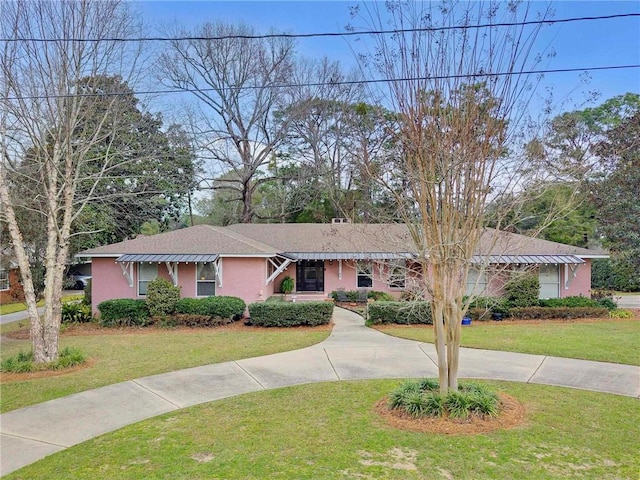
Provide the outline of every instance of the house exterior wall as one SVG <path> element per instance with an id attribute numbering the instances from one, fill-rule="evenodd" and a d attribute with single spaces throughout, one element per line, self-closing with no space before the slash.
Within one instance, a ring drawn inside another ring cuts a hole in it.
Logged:
<path id="1" fill-rule="evenodd" d="M 581 295 L 590 298 L 591 296 L 591 259 L 585 259 L 585 263 L 578 265 L 575 278 L 571 278 L 572 274 L 570 269 L 565 269 L 564 265 L 560 265 L 560 278 L 561 282 L 560 289 L 560 297 L 577 296 Z M 569 286 L 565 285 L 567 277 L 567 272 L 569 277 Z"/>
<path id="2" fill-rule="evenodd" d="M 263 258 L 241 257 L 226 257 L 222 259 L 222 265 L 223 279 L 221 287 L 216 286 L 216 295 L 223 295 L 236 296 L 241 298 L 248 304 L 253 302 L 265 300 L 273 294 L 273 282 L 266 286 L 267 272 L 267 261 Z"/>
<path id="3" fill-rule="evenodd" d="M 357 285 L 357 274 L 356 263 L 353 261 L 342 260 L 342 271 L 340 276 L 340 263 L 337 259 L 332 261 L 324 261 L 324 289 L 322 293 L 328 295 L 333 291 L 342 289 L 346 291 L 353 290 L 362 290 Z M 389 293 L 398 299 L 403 289 L 390 287 L 388 284 L 388 276 L 387 267 L 379 263 L 373 263 L 373 270 L 372 287 L 363 289 L 368 290 L 383 291 Z M 290 276 L 296 285 L 296 263 L 291 263 L 284 272 L 279 275 L 272 284 L 273 289 L 269 295 L 280 292 L 280 286 L 283 280 L 286 276 Z"/>
<path id="4" fill-rule="evenodd" d="M 94 313 L 98 312 L 97 305 L 106 300 L 121 298 L 136 298 L 136 283 L 134 278 L 134 286 L 130 288 L 119 264 L 115 262 L 116 258 L 93 258 L 92 260 L 92 276 L 91 285 L 92 307 Z M 134 274 L 137 274 L 134 269 Z"/>
<path id="5" fill-rule="evenodd" d="M 0 303 L 5 304 L 15 302 L 23 299 L 23 295 L 21 287 L 19 280 L 19 269 L 13 268 L 8 270 L 8 288 L 5 290 L 0 290 Z M 14 298 L 12 294 L 17 294 L 20 298 Z"/>
<path id="6" fill-rule="evenodd" d="M 296 280 L 296 263 L 292 263 L 272 282 L 266 285 L 268 262 L 265 258 L 253 257 L 225 257 L 221 259 L 222 269 L 222 285 L 216 285 L 216 295 L 225 295 L 241 297 L 247 304 L 265 300 L 275 293 L 280 292 L 280 285 L 285 276 L 289 276 Z M 97 305 L 105 300 L 119 298 L 145 298 L 138 296 L 138 267 L 134 264 L 133 273 L 133 286 L 130 287 L 119 264 L 115 262 L 115 258 L 93 258 L 92 269 L 92 293 L 93 311 L 97 314 Z M 358 290 L 357 283 L 356 263 L 352 261 L 342 261 L 342 273 L 340 278 L 339 261 L 324 261 L 324 296 L 337 289 Z M 579 266 L 576 272 L 576 277 L 571 279 L 567 288 L 565 288 L 566 275 L 564 266 L 560 265 L 560 285 L 559 296 L 564 297 L 576 295 L 590 296 L 591 261 L 586 259 L 586 263 Z M 196 297 L 196 264 L 179 263 L 178 268 L 178 284 L 181 289 L 181 297 Z M 398 299 L 404 289 L 390 287 L 387 267 L 382 264 L 374 264 L 372 287 L 365 289 L 387 292 Z M 486 295 L 502 295 L 505 273 L 494 274 L 489 272 Z M 169 274 L 165 264 L 161 262 L 158 266 L 158 276 L 170 280 Z M 411 282 L 407 277 L 406 282 L 408 288 Z"/>

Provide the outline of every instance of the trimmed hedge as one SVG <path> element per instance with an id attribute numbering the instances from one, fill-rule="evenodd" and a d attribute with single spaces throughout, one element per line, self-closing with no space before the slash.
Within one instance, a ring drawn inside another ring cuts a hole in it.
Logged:
<path id="1" fill-rule="evenodd" d="M 103 326 L 144 326 L 149 324 L 150 318 L 150 314 L 145 300 L 137 299 L 116 299 L 104 301 L 97 306 L 100 313 L 100 324 Z"/>
<path id="2" fill-rule="evenodd" d="M 249 323 L 256 326 L 269 327 L 315 326 L 329 323 L 332 317 L 334 305 L 329 302 L 303 302 L 299 303 L 287 302 L 278 302 L 268 303 L 264 302 L 262 303 L 254 303 L 249 305 L 250 318 Z"/>
<path id="3" fill-rule="evenodd" d="M 617 308 L 617 304 L 610 298 L 605 297 L 598 299 L 594 299 L 581 296 L 572 296 L 568 297 L 540 300 L 539 302 L 541 307 L 582 307 L 605 308 L 609 310 L 614 310 Z"/>
<path id="4" fill-rule="evenodd" d="M 433 324 L 432 319 L 430 302 L 423 301 L 409 302 L 385 302 L 381 301 L 370 304 L 368 308 L 368 324 L 387 324 L 391 323 L 402 324 Z"/>
<path id="5" fill-rule="evenodd" d="M 229 318 L 239 319 L 243 316 L 246 306 L 245 302 L 241 299 L 237 297 L 225 296 L 212 296 L 204 298 L 182 298 L 176 302 L 175 310 L 177 314 L 183 314 L 200 315 L 212 317 Z"/>
<path id="6" fill-rule="evenodd" d="M 609 316 L 609 309 L 602 307 L 517 307 L 510 309 L 510 316 L 515 319 L 564 319 L 587 318 L 605 318 Z"/>
<path id="7" fill-rule="evenodd" d="M 214 327 L 231 323 L 234 319 L 220 317 L 218 316 L 214 317 L 206 315 L 188 314 L 174 314 L 167 320 L 171 326 L 183 326 L 192 328 L 203 327 Z"/>
<path id="8" fill-rule="evenodd" d="M 509 310 L 509 302 L 503 297 L 480 296 L 475 298 L 470 302 L 467 314 L 470 317 L 474 320 L 479 320 L 481 321 L 490 320 L 494 314 L 500 314 L 504 317 L 508 316 Z"/>

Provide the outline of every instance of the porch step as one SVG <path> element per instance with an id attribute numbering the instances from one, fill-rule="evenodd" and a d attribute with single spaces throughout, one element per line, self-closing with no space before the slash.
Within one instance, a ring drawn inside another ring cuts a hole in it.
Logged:
<path id="1" fill-rule="evenodd" d="M 291 301 L 298 302 L 304 302 L 332 300 L 328 295 L 323 292 L 313 293 L 306 293 L 308 292 L 301 293 L 297 293 L 293 292 L 293 293 L 287 295 L 287 299 Z"/>

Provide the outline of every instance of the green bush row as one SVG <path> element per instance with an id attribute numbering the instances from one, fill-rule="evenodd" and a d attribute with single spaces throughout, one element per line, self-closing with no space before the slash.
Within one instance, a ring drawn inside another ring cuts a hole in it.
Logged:
<path id="1" fill-rule="evenodd" d="M 264 302 L 262 303 L 254 303 L 249 305 L 250 318 L 249 323 L 256 326 L 271 327 L 315 326 L 329 323 L 332 317 L 334 305 L 329 302 L 303 302 L 299 303 L 287 302 L 276 302 L 270 303 Z"/>
<path id="2" fill-rule="evenodd" d="M 188 327 L 192 328 L 201 327 L 214 327 L 227 324 L 233 322 L 233 319 L 228 317 L 224 318 L 218 316 L 214 317 L 208 315 L 190 314 L 175 314 L 169 317 L 163 317 L 160 323 L 162 326 L 169 327 Z"/>
<path id="3" fill-rule="evenodd" d="M 211 296 L 204 298 L 182 298 L 177 301 L 175 307 L 175 313 L 182 314 L 187 314 L 234 319 L 238 319 L 243 316 L 246 306 L 245 302 L 241 299 L 237 297 L 225 296 Z"/>
<path id="4" fill-rule="evenodd" d="M 162 323 L 169 325 L 173 324 L 178 325 L 195 324 L 205 326 L 219 325 L 234 319 L 238 319 L 243 316 L 246 306 L 243 300 L 237 297 L 221 296 L 202 298 L 188 298 L 178 299 L 172 309 L 167 309 L 165 301 L 160 309 L 151 309 L 152 302 L 148 299 L 120 299 L 108 300 L 99 304 L 98 309 L 100 313 L 100 322 L 102 326 L 145 326 L 151 324 L 164 317 L 171 316 L 171 318 L 164 319 Z M 191 321 L 178 319 L 173 321 L 173 317 L 181 314 L 208 318 Z"/>
<path id="5" fill-rule="evenodd" d="M 587 318 L 600 318 L 609 316 L 609 309 L 602 307 L 517 307 L 510 309 L 510 317 L 518 319 L 564 319 Z"/>
<path id="6" fill-rule="evenodd" d="M 616 309 L 617 307 L 616 303 L 610 298 L 604 297 L 597 300 L 581 296 L 573 296 L 569 297 L 539 300 L 539 306 L 544 307 L 567 307 L 571 308 L 584 307 L 601 308 L 603 307 L 612 310 Z"/>
<path id="7" fill-rule="evenodd" d="M 390 323 L 403 324 L 432 324 L 432 322 L 430 302 L 421 301 L 415 302 L 375 302 L 369 305 L 368 310 L 368 324 L 386 324 Z"/>
<path id="8" fill-rule="evenodd" d="M 141 299 L 115 299 L 102 302 L 97 306 L 100 313 L 100 324 L 103 326 L 144 326 L 150 324 L 150 313 L 146 301 Z"/>

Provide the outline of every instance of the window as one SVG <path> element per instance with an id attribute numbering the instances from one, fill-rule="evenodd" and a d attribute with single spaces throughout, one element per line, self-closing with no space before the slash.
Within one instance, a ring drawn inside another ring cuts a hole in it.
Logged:
<path id="1" fill-rule="evenodd" d="M 138 263 L 138 295 L 146 295 L 147 289 L 149 283 L 157 278 L 158 270 L 158 263 Z"/>
<path id="2" fill-rule="evenodd" d="M 389 283 L 389 287 L 393 288 L 404 289 L 406 283 L 405 279 L 405 275 L 406 267 L 400 264 L 391 264 L 389 267 L 390 274 Z"/>
<path id="3" fill-rule="evenodd" d="M 197 263 L 197 296 L 211 296 L 215 295 L 215 284 L 216 276 L 214 263 L 208 262 L 210 263 Z"/>
<path id="4" fill-rule="evenodd" d="M 356 264 L 357 274 L 357 288 L 368 288 L 372 287 L 373 281 L 372 271 L 373 272 L 372 264 L 367 262 L 359 262 Z"/>
<path id="5" fill-rule="evenodd" d="M 468 273 L 466 291 L 466 295 L 474 295 L 479 296 L 486 295 L 487 279 L 486 272 L 471 268 Z"/>
<path id="6" fill-rule="evenodd" d="M 540 265 L 539 275 L 540 291 L 539 297 L 543 299 L 554 298 L 559 298 L 559 270 L 558 265 Z"/>
<path id="7" fill-rule="evenodd" d="M 0 269 L 0 290 L 9 290 L 9 275 L 8 270 L 2 269 Z"/>

